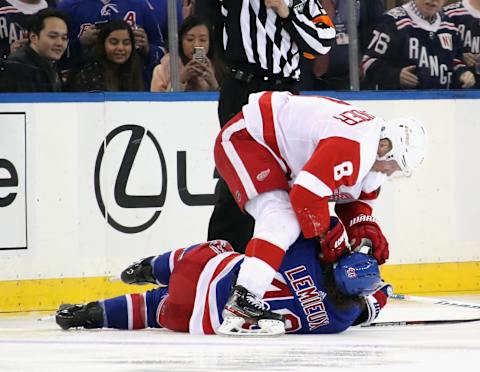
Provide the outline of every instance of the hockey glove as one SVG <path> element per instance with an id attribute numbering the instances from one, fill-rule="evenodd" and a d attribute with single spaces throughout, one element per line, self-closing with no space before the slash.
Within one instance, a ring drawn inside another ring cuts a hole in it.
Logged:
<path id="1" fill-rule="evenodd" d="M 365 240 L 369 240 L 372 248 L 372 254 L 377 260 L 379 265 L 385 263 L 389 256 L 389 245 L 374 217 L 372 216 L 362 214 L 352 219 L 349 224 L 347 231 L 352 250 L 354 250 L 364 245 Z"/>
<path id="2" fill-rule="evenodd" d="M 328 263 L 333 263 L 337 261 L 339 257 L 349 252 L 348 241 L 344 226 L 340 220 L 336 217 L 330 217 L 330 227 L 323 239 L 320 239 L 322 258 L 323 262 Z"/>
<path id="3" fill-rule="evenodd" d="M 389 283 L 383 282 L 381 286 L 377 291 L 370 295 L 365 297 L 366 303 L 366 313 L 362 315 L 365 317 L 362 321 L 363 324 L 367 325 L 373 322 L 378 316 L 381 310 L 386 304 L 388 299 L 393 293 L 393 287 Z"/>

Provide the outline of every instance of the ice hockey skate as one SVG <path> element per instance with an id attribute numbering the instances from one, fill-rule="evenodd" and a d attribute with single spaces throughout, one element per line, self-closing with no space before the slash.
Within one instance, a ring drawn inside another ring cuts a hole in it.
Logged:
<path id="1" fill-rule="evenodd" d="M 153 275 L 153 269 L 151 264 L 154 257 L 155 256 L 151 256 L 134 263 L 128 267 L 122 272 L 120 277 L 122 281 L 127 284 L 145 285 L 146 284 L 158 284 Z"/>
<path id="2" fill-rule="evenodd" d="M 55 314 L 56 323 L 64 330 L 74 327 L 82 327 L 87 329 L 102 328 L 104 323 L 103 314 L 103 309 L 98 302 L 91 302 L 87 304 L 62 304 Z"/>
<path id="3" fill-rule="evenodd" d="M 285 334 L 285 327 L 283 315 L 272 312 L 268 304 L 257 297 L 242 286 L 238 285 L 233 288 L 232 293 L 224 308 L 222 314 L 224 321 L 217 330 L 217 334 L 227 336 L 279 336 Z"/>

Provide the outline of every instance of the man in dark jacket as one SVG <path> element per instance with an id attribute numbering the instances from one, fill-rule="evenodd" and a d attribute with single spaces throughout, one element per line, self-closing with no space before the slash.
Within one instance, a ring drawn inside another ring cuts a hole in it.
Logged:
<path id="1" fill-rule="evenodd" d="M 61 91 L 61 81 L 56 68 L 56 63 L 61 57 L 67 48 L 68 42 L 68 34 L 67 21 L 65 15 L 60 11 L 53 9 L 45 9 L 38 12 L 34 17 L 30 26 L 29 43 L 21 48 L 10 54 L 0 73 L 0 91 L 17 92 L 56 92 Z"/>

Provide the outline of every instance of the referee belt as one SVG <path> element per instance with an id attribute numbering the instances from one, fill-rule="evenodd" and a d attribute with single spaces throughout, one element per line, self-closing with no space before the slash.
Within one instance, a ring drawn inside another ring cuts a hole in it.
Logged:
<path id="1" fill-rule="evenodd" d="M 290 77 L 277 77 L 265 75 L 260 75 L 249 72 L 239 69 L 235 68 L 231 68 L 230 70 L 234 79 L 244 82 L 249 83 L 253 81 L 259 81 L 268 82 L 274 85 L 280 85 L 295 82 L 299 82 L 295 79 Z"/>

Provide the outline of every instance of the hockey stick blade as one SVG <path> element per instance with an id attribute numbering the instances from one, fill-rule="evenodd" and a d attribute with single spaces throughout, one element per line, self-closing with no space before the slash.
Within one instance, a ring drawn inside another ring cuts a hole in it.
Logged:
<path id="1" fill-rule="evenodd" d="M 474 309 L 480 309 L 480 303 L 470 303 L 452 300 L 437 298 L 430 297 L 414 296 L 398 294 L 393 294 L 389 296 L 390 299 L 403 300 L 430 304 L 451 306 Z"/>
<path id="2" fill-rule="evenodd" d="M 434 325 L 449 324 L 453 324 L 473 322 L 479 322 L 480 318 L 475 318 L 471 319 L 457 319 L 435 320 L 421 320 L 399 321 L 395 321 L 377 322 L 365 325 L 361 325 L 361 327 L 376 327 L 395 326 L 399 326 L 422 325 Z"/>

